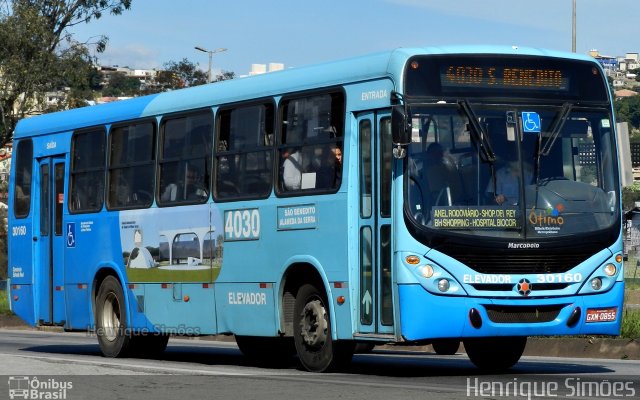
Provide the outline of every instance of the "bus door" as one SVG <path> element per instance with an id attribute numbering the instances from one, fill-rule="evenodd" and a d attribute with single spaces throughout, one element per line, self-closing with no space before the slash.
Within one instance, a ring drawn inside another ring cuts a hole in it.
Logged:
<path id="1" fill-rule="evenodd" d="M 36 281 L 40 288 L 36 288 L 39 295 L 39 305 L 37 319 L 40 324 L 63 324 L 65 316 L 64 303 L 63 250 L 66 244 L 67 235 L 63 234 L 63 207 L 65 200 L 64 186 L 65 170 L 64 157 L 47 157 L 38 160 L 39 166 L 39 182 L 36 197 L 40 199 L 39 212 L 39 229 L 34 236 L 39 263 L 36 272 Z M 76 240 L 72 235 L 70 240 Z"/>
<path id="2" fill-rule="evenodd" d="M 358 302 L 359 316 L 359 332 L 365 334 L 393 334 L 393 313 L 391 259 L 391 188 L 392 148 L 390 118 L 389 113 L 372 112 L 358 115 L 359 165 L 359 296 Z"/>

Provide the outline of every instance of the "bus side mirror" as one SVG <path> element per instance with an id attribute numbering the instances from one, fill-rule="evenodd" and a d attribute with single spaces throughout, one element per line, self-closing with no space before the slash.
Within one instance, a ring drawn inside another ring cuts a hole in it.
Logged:
<path id="1" fill-rule="evenodd" d="M 392 126 L 392 140 L 395 145 L 408 145 L 410 142 L 411 129 L 411 125 L 408 120 L 407 117 L 405 106 L 401 105 L 397 105 L 392 108 L 391 122 Z"/>

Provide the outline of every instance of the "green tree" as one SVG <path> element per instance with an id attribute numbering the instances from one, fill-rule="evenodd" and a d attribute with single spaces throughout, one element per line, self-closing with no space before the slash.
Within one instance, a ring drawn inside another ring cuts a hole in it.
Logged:
<path id="1" fill-rule="evenodd" d="M 148 88 L 147 93 L 154 93 L 194 86 L 202 85 L 207 83 L 207 73 L 198 68 L 199 64 L 192 62 L 185 58 L 178 62 L 170 61 L 163 64 L 164 69 L 157 72 L 155 79 L 155 84 Z M 223 71 L 216 78 L 214 82 L 226 80 L 235 78 L 235 72 Z"/>
<path id="2" fill-rule="evenodd" d="M 155 79 L 156 87 L 156 91 L 164 91 L 177 89 L 181 88 L 201 85 L 207 83 L 207 74 L 198 68 L 198 64 L 190 61 L 186 58 L 178 62 L 170 61 L 163 64 L 163 70 L 158 72 Z"/>
<path id="3" fill-rule="evenodd" d="M 140 81 L 136 78 L 127 76 L 123 73 L 112 73 L 109 77 L 108 84 L 102 91 L 102 95 L 111 97 L 128 96 L 136 96 L 140 94 Z"/>
<path id="4" fill-rule="evenodd" d="M 86 23 L 99 18 L 106 12 L 118 15 L 130 7 L 132 0 L 0 0 L 0 114 L 0 145 L 10 141 L 17 121 L 25 116 L 49 110 L 43 107 L 46 92 L 65 87 L 77 88 L 77 91 L 71 90 L 67 101 L 51 108 L 65 108 L 83 105 L 87 93 L 86 88 L 92 65 L 87 43 L 77 42 L 68 29 L 77 24 Z M 103 51 L 108 39 L 102 36 L 94 43 L 98 52 Z"/>
<path id="5" fill-rule="evenodd" d="M 634 96 L 616 100 L 614 105 L 615 107 L 615 111 L 618 122 L 628 122 L 631 126 L 631 128 L 636 130 L 640 128 L 640 95 Z"/>
<path id="6" fill-rule="evenodd" d="M 222 73 L 216 76 L 216 80 L 214 81 L 219 81 L 230 80 L 235 78 L 235 73 L 230 71 L 222 71 Z"/>

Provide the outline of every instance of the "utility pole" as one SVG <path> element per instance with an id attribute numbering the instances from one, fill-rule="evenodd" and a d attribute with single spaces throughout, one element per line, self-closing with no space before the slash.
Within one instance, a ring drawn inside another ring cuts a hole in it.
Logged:
<path id="1" fill-rule="evenodd" d="M 226 51 L 229 49 L 224 48 L 220 48 L 213 50 L 208 50 L 202 47 L 196 45 L 195 49 L 202 52 L 208 53 L 208 83 L 212 83 L 212 60 L 213 54 Z"/>
<path id="2" fill-rule="evenodd" d="M 576 0 L 572 0 L 572 48 L 572 52 L 575 53 L 576 51 Z"/>

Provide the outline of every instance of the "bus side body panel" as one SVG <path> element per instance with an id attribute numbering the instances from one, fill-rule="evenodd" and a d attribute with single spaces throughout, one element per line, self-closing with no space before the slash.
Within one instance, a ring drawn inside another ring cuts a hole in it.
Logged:
<path id="1" fill-rule="evenodd" d="M 216 283 L 216 307 L 220 332 L 232 332 L 245 335 L 274 336 L 281 330 L 280 311 L 282 306 L 280 297 L 284 274 L 294 264 L 304 264 L 312 266 L 328 287 L 324 288 L 329 292 L 334 282 L 348 282 L 348 276 L 346 268 L 348 239 L 346 200 L 346 193 L 342 190 L 336 194 L 278 199 L 274 196 L 263 202 L 220 203 L 224 218 L 224 263 Z M 339 325 L 348 324 L 350 316 L 341 312 Z M 331 317 L 335 318 L 333 296 L 329 293 Z M 351 335 L 351 330 L 347 329 L 342 335 Z M 349 307 L 345 304 L 340 307 L 347 311 Z M 260 322 L 254 324 L 256 317 Z M 344 178 L 343 187 L 347 184 Z"/>
<path id="2" fill-rule="evenodd" d="M 119 219 L 117 212 L 108 212 L 104 210 L 98 213 L 66 215 L 65 228 L 69 230 L 69 225 L 73 226 L 75 246 L 65 248 L 65 281 L 67 293 L 66 307 L 68 316 L 67 328 L 76 330 L 94 328 L 93 301 L 92 295 L 97 294 L 98 288 L 95 281 L 98 271 L 105 268 L 114 272 L 119 279 L 125 276 L 124 270 L 121 266 L 122 252 L 117 228 Z M 123 289 L 127 294 L 126 281 L 122 281 Z"/>
<path id="3" fill-rule="evenodd" d="M 199 205 L 165 208 L 154 207 L 142 210 L 128 210 L 116 212 L 117 218 L 112 224 L 112 229 L 116 234 L 117 248 L 122 250 L 113 256 L 120 261 L 127 286 L 131 328 L 136 329 L 181 334 L 211 334 L 217 332 L 215 320 L 215 294 L 213 282 L 217 279 L 222 261 L 222 243 L 217 232 L 222 231 L 222 222 L 218 207 L 211 203 Z"/>

